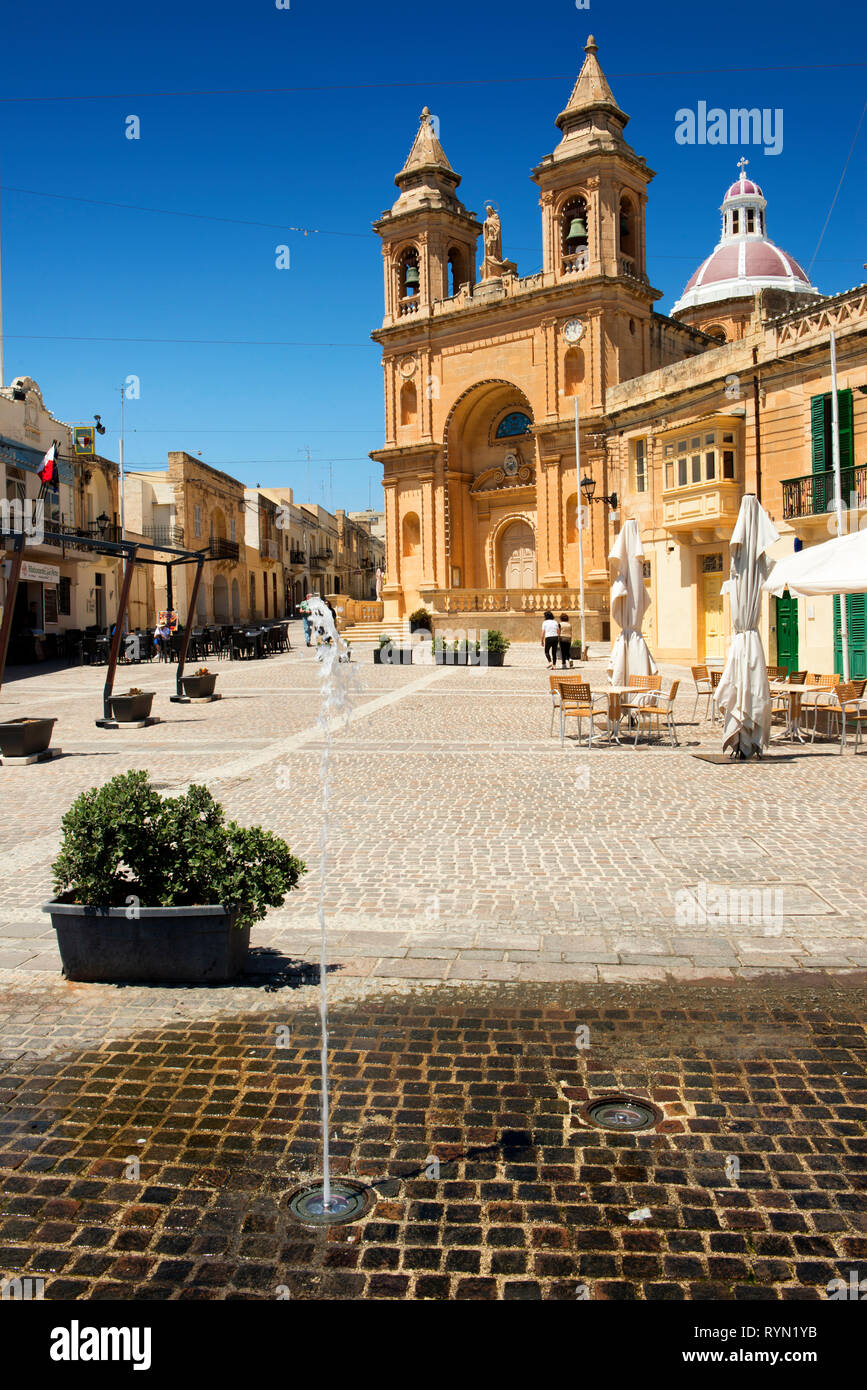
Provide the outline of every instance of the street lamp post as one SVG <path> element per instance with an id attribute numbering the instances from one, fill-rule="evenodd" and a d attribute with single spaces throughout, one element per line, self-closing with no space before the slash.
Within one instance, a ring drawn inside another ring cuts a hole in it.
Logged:
<path id="1" fill-rule="evenodd" d="M 585 601 L 584 584 L 583 535 L 583 507 L 579 496 L 577 514 L 578 559 L 579 571 L 580 635 L 582 659 L 586 659 Z M 574 399 L 575 439 L 576 461 L 576 478 L 580 478 L 580 433 L 579 402 L 577 393 Z"/>

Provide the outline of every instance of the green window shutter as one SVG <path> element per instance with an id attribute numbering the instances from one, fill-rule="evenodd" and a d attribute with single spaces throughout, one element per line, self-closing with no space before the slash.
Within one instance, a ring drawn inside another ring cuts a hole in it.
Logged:
<path id="1" fill-rule="evenodd" d="M 847 614 L 849 665 L 849 679 L 857 679 L 867 677 L 867 594 L 847 595 Z M 843 674 L 842 655 L 841 612 L 840 597 L 835 595 L 833 600 L 835 672 Z"/>
<path id="2" fill-rule="evenodd" d="M 853 410 L 853 394 L 851 389 L 838 391 L 839 434 L 840 444 L 840 458 L 841 470 L 852 467 L 854 459 Z"/>
<path id="3" fill-rule="evenodd" d="M 829 397 L 822 395 L 811 398 L 812 467 L 813 474 L 823 472 L 830 466 L 827 460 L 827 448 L 828 432 L 826 428 L 826 403 L 829 403 Z"/>
<path id="4" fill-rule="evenodd" d="M 824 475 L 831 466 L 829 455 L 830 441 L 829 419 L 830 413 L 830 395 L 820 395 L 811 398 L 812 471 L 814 476 L 812 486 L 812 514 L 819 514 L 825 512 L 829 495 L 834 491 L 828 488 L 828 478 Z"/>

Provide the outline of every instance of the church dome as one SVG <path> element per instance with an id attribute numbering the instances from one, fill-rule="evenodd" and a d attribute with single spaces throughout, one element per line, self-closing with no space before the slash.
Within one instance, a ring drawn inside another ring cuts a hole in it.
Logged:
<path id="1" fill-rule="evenodd" d="M 810 283 L 808 275 L 794 258 L 773 243 L 767 235 L 765 214 L 766 200 L 760 187 L 745 177 L 742 163 L 740 178 L 727 190 L 722 206 L 722 236 L 716 247 L 692 275 L 679 299 L 672 309 L 672 314 L 730 300 L 752 298 L 759 290 L 772 289 L 815 295 L 820 294 Z"/>

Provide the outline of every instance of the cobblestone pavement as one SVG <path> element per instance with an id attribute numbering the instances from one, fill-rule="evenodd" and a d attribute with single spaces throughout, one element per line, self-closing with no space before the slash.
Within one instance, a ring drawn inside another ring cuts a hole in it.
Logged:
<path id="1" fill-rule="evenodd" d="M 664 667 L 664 677 L 682 679 L 677 715 L 681 746 L 587 746 L 550 736 L 551 708 L 543 659 L 537 647 L 515 645 L 503 670 L 374 666 L 369 648 L 355 651 L 360 684 L 349 725 L 336 728 L 326 904 L 333 958 L 345 980 L 621 981 L 756 976 L 768 970 L 857 970 L 867 966 L 863 900 L 863 834 L 853 808 L 864 804 L 867 759 L 824 742 L 776 745 L 761 764 L 720 766 L 693 756 L 720 752 L 720 727 L 696 718 L 688 671 Z M 312 869 L 288 903 L 254 931 L 254 944 L 273 961 L 315 958 L 323 739 L 316 655 L 303 647 L 263 662 L 217 662 L 223 699 L 214 705 L 173 706 L 174 667 L 121 668 L 118 688 L 130 680 L 156 691 L 160 725 L 135 733 L 97 730 L 104 670 L 93 668 L 40 672 L 9 681 L 0 695 L 0 714 L 56 713 L 55 742 L 65 754 L 52 763 L 0 771 L 0 973 L 24 981 L 59 969 L 54 937 L 39 906 L 47 899 L 61 816 L 79 790 L 132 767 L 146 766 L 163 790 L 206 780 L 234 817 L 279 831 Z M 597 661 L 575 673 L 603 685 L 604 664 Z"/>
<path id="2" fill-rule="evenodd" d="M 326 1231 L 301 1226 L 286 1213 L 292 1188 L 320 1173 L 317 992 L 303 984 L 263 996 L 255 1012 L 142 1026 L 146 991 L 67 986 L 36 977 L 3 1004 L 7 1059 L 0 1069 L 0 1275 L 43 1278 L 45 1299 L 249 1300 L 372 1299 L 827 1300 L 829 1280 L 867 1276 L 867 1218 L 862 1200 L 866 1110 L 865 980 L 800 975 L 704 985 L 442 985 L 336 1003 L 331 1015 L 334 1170 L 362 1181 L 372 1205 L 361 1221 Z M 583 1117 L 585 1103 L 619 1090 L 658 1107 L 654 1128 L 630 1135 L 597 1129 Z M 85 1017 L 91 1041 L 79 1041 Z"/>

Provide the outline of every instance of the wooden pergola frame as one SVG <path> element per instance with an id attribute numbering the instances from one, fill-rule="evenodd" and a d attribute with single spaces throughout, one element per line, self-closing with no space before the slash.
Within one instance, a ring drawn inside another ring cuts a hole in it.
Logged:
<path id="1" fill-rule="evenodd" d="M 195 612 L 204 563 L 213 558 L 206 550 L 194 551 L 172 546 L 154 546 L 145 542 L 129 541 L 112 542 L 94 537 L 70 533 L 68 540 L 78 548 L 124 560 L 124 572 L 118 604 L 118 610 L 109 653 L 108 669 L 103 694 L 103 716 L 107 721 L 111 716 L 110 705 L 134 570 L 137 563 L 155 566 L 166 563 L 168 594 L 172 592 L 171 573 L 174 566 L 195 563 L 197 567 L 189 602 L 189 610 L 179 653 L 176 687 L 177 695 L 182 696 L 182 678 L 192 630 L 191 617 Z M 14 609 L 24 556 L 25 532 L 12 533 L 13 548 L 0 636 L 0 689 L 3 682 Z M 174 559 L 164 561 L 154 558 L 158 554 L 173 555 Z"/>

